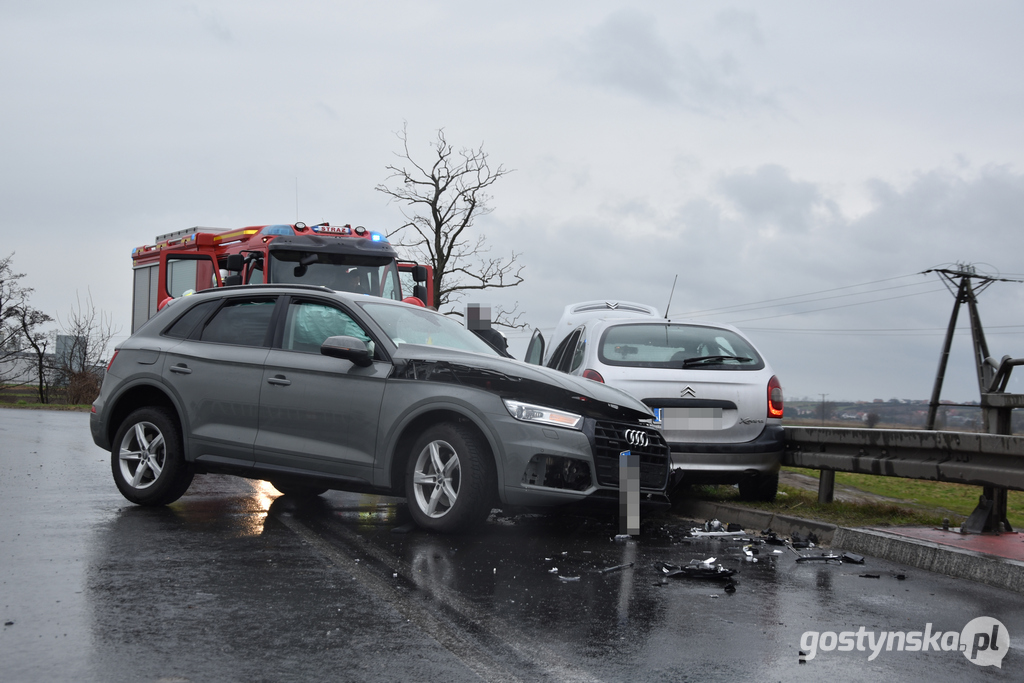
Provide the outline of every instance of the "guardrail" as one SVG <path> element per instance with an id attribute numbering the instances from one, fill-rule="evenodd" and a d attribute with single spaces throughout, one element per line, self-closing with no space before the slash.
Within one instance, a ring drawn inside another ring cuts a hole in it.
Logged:
<path id="1" fill-rule="evenodd" d="M 819 482 L 819 502 L 831 502 L 834 489 L 834 473 L 838 471 L 968 484 L 985 487 L 979 506 L 963 527 L 969 531 L 997 531 L 1001 525 L 1012 531 L 1006 519 L 1006 490 L 1024 490 L 1024 437 L 962 432 L 836 428 L 785 427 L 786 446 L 783 465 L 822 470 Z"/>

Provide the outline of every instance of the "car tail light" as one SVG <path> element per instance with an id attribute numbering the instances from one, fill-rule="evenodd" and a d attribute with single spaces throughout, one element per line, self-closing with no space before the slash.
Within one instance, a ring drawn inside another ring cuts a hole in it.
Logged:
<path id="1" fill-rule="evenodd" d="M 599 382 L 604 384 L 604 379 L 600 373 L 592 369 L 587 369 L 581 374 L 584 378 Z"/>
<path id="2" fill-rule="evenodd" d="M 769 418 L 782 418 L 784 413 L 783 394 L 781 384 L 775 375 L 770 380 L 767 387 L 768 397 L 768 409 L 767 414 Z"/>
<path id="3" fill-rule="evenodd" d="M 106 371 L 110 372 L 109 371 L 118 353 L 118 350 L 115 350 L 111 358 L 106 367 Z"/>

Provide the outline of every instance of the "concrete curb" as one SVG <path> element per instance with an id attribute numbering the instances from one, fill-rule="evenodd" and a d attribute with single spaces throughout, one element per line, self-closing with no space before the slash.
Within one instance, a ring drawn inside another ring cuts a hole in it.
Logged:
<path id="1" fill-rule="evenodd" d="M 953 577 L 967 579 L 1024 594 L 1024 563 L 1013 560 L 869 529 L 854 529 L 726 504 L 695 500 L 685 500 L 675 506 L 672 512 L 698 520 L 717 519 L 723 522 L 738 523 L 746 529 L 770 529 L 782 535 L 791 535 L 794 531 L 804 536 L 811 531 L 817 536 L 821 545 L 829 545 L 847 551 L 891 561 Z"/>
<path id="2" fill-rule="evenodd" d="M 972 551 L 938 544 L 923 540 L 911 539 L 894 534 L 871 529 L 850 529 L 839 527 L 833 539 L 832 544 L 849 551 L 880 558 L 954 577 L 968 579 L 1024 594 L 1024 563 L 1006 558 L 1001 558 Z"/>

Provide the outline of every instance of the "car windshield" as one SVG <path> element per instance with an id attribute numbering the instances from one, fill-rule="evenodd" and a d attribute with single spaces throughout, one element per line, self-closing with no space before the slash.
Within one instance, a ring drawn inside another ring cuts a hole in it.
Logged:
<path id="1" fill-rule="evenodd" d="M 401 299 L 400 283 L 396 266 L 390 257 L 366 256 L 343 254 L 305 252 L 290 250 L 272 250 L 270 254 L 271 264 L 271 282 L 320 285 L 339 291 L 368 294 L 393 299 Z"/>
<path id="2" fill-rule="evenodd" d="M 498 355 L 492 348 L 473 333 L 454 320 L 429 310 L 410 306 L 381 304 L 370 302 L 359 302 L 362 308 L 385 332 L 398 347 L 404 344 L 416 344 L 443 347 L 492 355 Z"/>
<path id="3" fill-rule="evenodd" d="M 640 323 L 610 326 L 602 337 L 599 347 L 599 358 L 605 364 L 618 366 L 673 368 L 703 368 L 749 370 L 756 370 L 764 367 L 763 360 L 745 339 L 731 330 L 708 326 L 664 323 Z"/>

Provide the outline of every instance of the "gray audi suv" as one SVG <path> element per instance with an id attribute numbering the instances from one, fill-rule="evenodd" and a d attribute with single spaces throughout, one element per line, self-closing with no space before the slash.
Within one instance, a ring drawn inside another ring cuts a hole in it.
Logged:
<path id="1" fill-rule="evenodd" d="M 434 311 L 373 297 L 302 285 L 252 285 L 209 290 L 173 301 L 117 348 L 92 411 L 91 428 L 94 443 L 110 451 L 114 483 L 128 500 L 141 505 L 166 505 L 182 497 L 196 474 L 221 473 L 266 480 L 285 495 L 314 496 L 332 489 L 406 496 L 414 522 L 432 531 L 459 532 L 481 524 L 494 506 L 550 506 L 591 499 L 618 500 L 620 453 L 639 455 L 641 492 L 651 499 L 663 499 L 670 468 L 669 450 L 646 405 L 618 389 L 503 357 L 457 322 Z"/>

